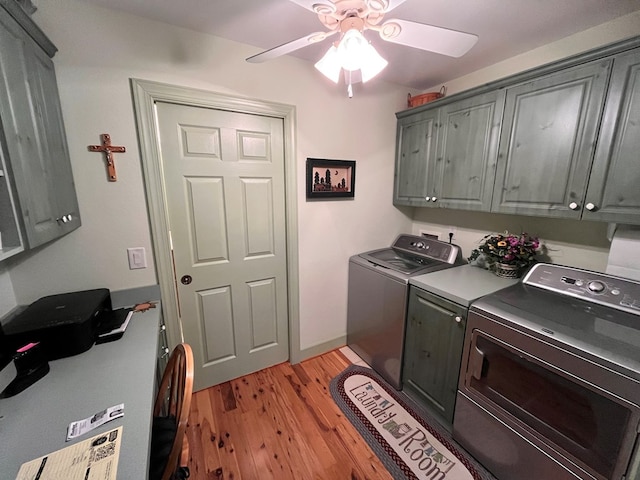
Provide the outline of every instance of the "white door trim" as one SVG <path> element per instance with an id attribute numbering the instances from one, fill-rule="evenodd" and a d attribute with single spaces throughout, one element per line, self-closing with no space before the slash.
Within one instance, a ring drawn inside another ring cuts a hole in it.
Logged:
<path id="1" fill-rule="evenodd" d="M 296 111 L 294 106 L 220 94 L 208 91 L 132 78 L 131 83 L 149 216 L 155 261 L 162 299 L 163 314 L 170 348 L 183 341 L 182 329 L 178 313 L 177 290 L 174 282 L 169 233 L 169 225 L 160 162 L 160 150 L 157 135 L 157 118 L 155 112 L 155 103 L 161 101 L 215 109 L 282 118 L 284 129 L 285 185 L 287 256 L 289 333 L 289 355 L 291 364 L 302 360 L 300 352 L 298 248 L 296 155 L 295 151 L 295 131 Z"/>

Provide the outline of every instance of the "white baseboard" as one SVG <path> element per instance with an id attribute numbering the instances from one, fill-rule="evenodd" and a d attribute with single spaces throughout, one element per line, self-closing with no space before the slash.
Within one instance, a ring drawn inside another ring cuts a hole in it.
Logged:
<path id="1" fill-rule="evenodd" d="M 298 358 L 297 362 L 292 359 L 290 363 L 298 363 L 305 360 L 328 352 L 342 347 L 346 345 L 346 335 L 340 337 L 318 344 L 312 346 L 304 349 L 299 352 Z"/>

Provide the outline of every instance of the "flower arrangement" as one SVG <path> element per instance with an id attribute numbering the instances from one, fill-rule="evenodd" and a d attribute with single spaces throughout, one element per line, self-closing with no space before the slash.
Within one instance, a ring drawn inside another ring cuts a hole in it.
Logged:
<path id="1" fill-rule="evenodd" d="M 485 236 L 477 249 L 474 249 L 468 259 L 470 263 L 488 269 L 494 269 L 494 263 L 500 263 L 516 266 L 522 270 L 536 262 L 535 256 L 539 251 L 541 245 L 539 239 L 526 233 L 516 235 L 506 232 L 503 234 L 490 234 Z"/>

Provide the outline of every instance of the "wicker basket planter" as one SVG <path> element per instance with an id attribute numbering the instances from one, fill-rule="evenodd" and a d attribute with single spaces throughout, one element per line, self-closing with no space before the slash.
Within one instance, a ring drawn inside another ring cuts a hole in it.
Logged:
<path id="1" fill-rule="evenodd" d="M 513 265 L 497 262 L 494 265 L 494 274 L 500 277 L 512 279 L 518 279 L 521 275 L 522 269 L 517 265 Z"/>

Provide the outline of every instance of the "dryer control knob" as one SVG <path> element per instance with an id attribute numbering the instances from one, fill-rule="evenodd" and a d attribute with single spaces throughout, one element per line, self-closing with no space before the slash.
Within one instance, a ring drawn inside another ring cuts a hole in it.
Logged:
<path id="1" fill-rule="evenodd" d="M 604 291 L 605 290 L 605 286 L 602 282 L 598 281 L 590 281 L 587 287 L 590 291 L 596 293 L 600 293 Z"/>

